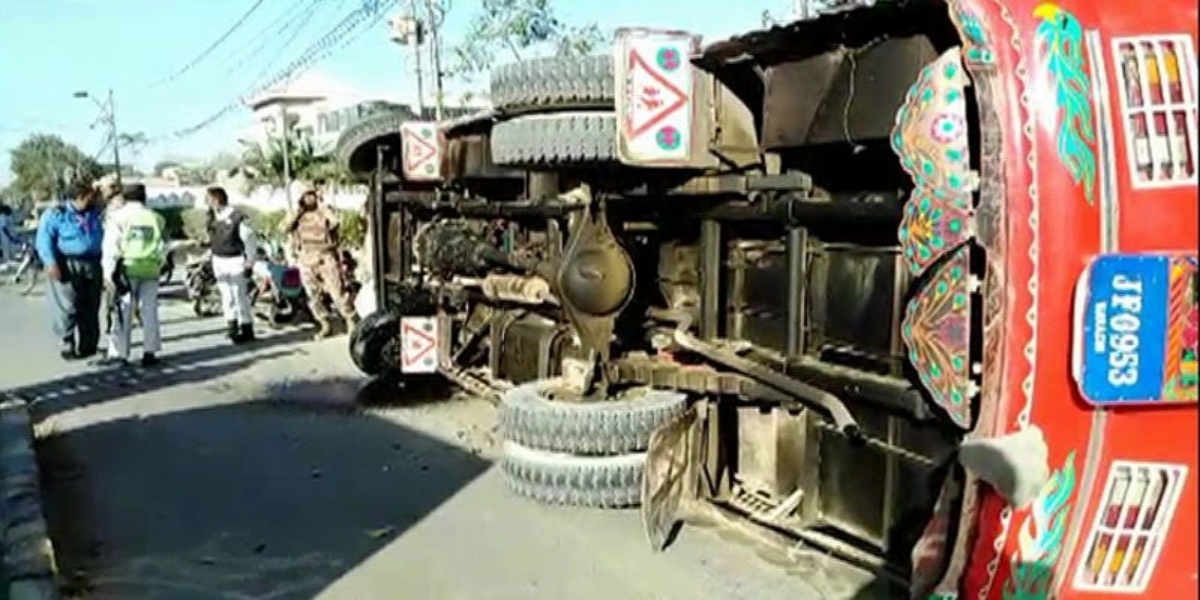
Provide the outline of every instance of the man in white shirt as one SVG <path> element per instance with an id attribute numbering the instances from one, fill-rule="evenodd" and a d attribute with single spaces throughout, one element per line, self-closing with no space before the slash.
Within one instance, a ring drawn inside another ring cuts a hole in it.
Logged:
<path id="1" fill-rule="evenodd" d="M 99 362 L 103 365 L 124 365 L 129 359 L 133 313 L 136 306 L 140 311 L 143 335 L 142 365 L 149 368 L 158 364 L 157 353 L 162 349 L 158 312 L 159 273 L 165 258 L 164 217 L 145 206 L 145 187 L 141 184 L 126 186 L 124 203 L 107 214 L 103 243 L 102 266 L 106 281 L 112 284 L 114 318 L 110 332 L 107 356 Z"/>
<path id="2" fill-rule="evenodd" d="M 214 186 L 207 189 L 207 197 L 210 208 L 209 214 L 208 231 L 213 272 L 221 299 L 223 312 L 228 325 L 228 337 L 237 345 L 255 340 L 253 313 L 249 298 L 249 279 L 257 254 L 257 240 L 248 218 L 240 211 L 229 205 L 227 194 L 223 188 Z"/>

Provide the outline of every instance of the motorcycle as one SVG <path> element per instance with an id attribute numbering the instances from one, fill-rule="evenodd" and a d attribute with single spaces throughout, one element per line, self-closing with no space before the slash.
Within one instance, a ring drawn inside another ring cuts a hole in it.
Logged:
<path id="1" fill-rule="evenodd" d="M 199 317 L 208 317 L 217 315 L 221 313 L 221 303 L 219 295 L 216 289 L 216 280 L 213 270 L 209 253 L 205 254 L 187 265 L 185 271 L 185 288 L 188 298 L 192 303 L 194 314 Z"/>
<path id="2" fill-rule="evenodd" d="M 25 279 L 24 286 L 20 291 L 21 296 L 26 296 L 32 293 L 38 282 L 44 267 L 33 243 L 27 242 L 22 245 L 17 268 L 12 275 L 11 282 L 14 286 L 20 284 L 23 278 Z"/>
<path id="3" fill-rule="evenodd" d="M 253 268 L 250 295 L 251 302 L 255 309 L 256 316 L 264 320 L 272 327 L 277 327 L 287 323 L 298 323 L 309 318 L 307 297 L 298 267 L 287 264 L 278 255 L 271 257 L 267 252 L 260 250 L 259 257 Z"/>

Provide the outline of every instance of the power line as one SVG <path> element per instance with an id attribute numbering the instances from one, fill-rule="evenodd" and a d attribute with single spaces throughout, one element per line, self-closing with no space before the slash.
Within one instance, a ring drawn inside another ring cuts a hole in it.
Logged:
<path id="1" fill-rule="evenodd" d="M 255 86 L 207 118 L 189 127 L 176 131 L 171 135 L 177 139 L 187 137 L 213 124 L 240 106 L 249 99 L 283 82 L 356 39 L 358 35 L 346 41 L 362 24 L 373 16 L 372 24 L 377 23 L 386 11 L 396 4 L 399 0 L 362 0 L 360 6 L 345 17 L 340 22 L 310 45 L 286 67 L 268 80 Z"/>
<path id="2" fill-rule="evenodd" d="M 290 29 L 291 32 L 280 47 L 278 51 L 266 62 L 264 68 L 259 71 L 255 76 L 252 81 L 259 81 L 275 68 L 283 56 L 310 23 L 315 15 L 315 9 L 303 14 L 286 29 Z"/>
<path id="3" fill-rule="evenodd" d="M 244 24 L 246 20 L 256 12 L 259 7 L 263 4 L 264 0 L 255 0 L 248 10 L 244 12 L 240 18 L 228 29 L 219 37 L 198 55 L 177 72 L 171 76 L 154 84 L 155 87 L 173 81 L 187 72 L 206 58 L 218 47 Z"/>
<path id="4" fill-rule="evenodd" d="M 294 2 L 281 14 L 265 26 L 254 36 L 248 39 L 231 53 L 231 59 L 240 55 L 240 60 L 232 60 L 223 73 L 230 74 L 257 58 L 273 41 L 278 39 L 286 32 L 294 29 L 296 24 L 303 18 L 310 17 L 317 8 L 317 4 L 322 0 L 308 0 L 307 3 Z"/>

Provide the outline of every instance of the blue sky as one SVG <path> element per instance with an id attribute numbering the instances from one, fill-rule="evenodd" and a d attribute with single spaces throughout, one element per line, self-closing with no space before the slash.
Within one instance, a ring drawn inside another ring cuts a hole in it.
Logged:
<path id="1" fill-rule="evenodd" d="M 252 0 L 0 0 L 0 186 L 10 181 L 9 150 L 32 132 L 56 133 L 90 153 L 100 150 L 104 128 L 88 129 L 99 112 L 91 102 L 71 97 L 76 89 L 102 95 L 111 87 L 117 98 L 118 128 L 125 132 L 142 131 L 153 138 L 198 123 L 247 91 L 261 74 L 277 72 L 362 0 L 320 0 L 310 17 L 300 16 L 301 0 L 266 0 L 246 22 L 208 57 L 170 83 L 154 85 L 176 73 L 222 34 L 253 4 Z M 557 0 L 554 7 L 559 17 L 572 24 L 595 22 L 607 33 L 619 26 L 653 26 L 694 31 L 709 41 L 759 28 L 764 9 L 783 16 L 791 3 L 786 0 L 694 0 L 690 3 L 665 0 Z M 404 50 L 389 41 L 382 21 L 314 68 L 343 85 L 386 99 L 411 101 L 416 88 Z M 236 134 L 251 121 L 249 111 L 241 107 L 213 125 L 185 139 L 161 141 L 145 149 L 135 162 L 145 167 L 162 158 L 201 158 L 222 150 L 236 150 Z M 442 37 L 448 46 L 459 40 L 480 0 L 453 0 Z"/>

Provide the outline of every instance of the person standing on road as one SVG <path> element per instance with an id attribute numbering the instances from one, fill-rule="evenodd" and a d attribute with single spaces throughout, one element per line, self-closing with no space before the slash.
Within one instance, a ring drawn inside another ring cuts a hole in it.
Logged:
<path id="1" fill-rule="evenodd" d="M 212 265 L 217 287 L 221 297 L 223 312 L 228 325 L 228 337 L 236 344 L 254 341 L 253 314 L 248 291 L 249 280 L 257 254 L 257 242 L 255 234 L 245 214 L 230 205 L 224 188 L 214 186 L 207 189 L 207 198 L 210 206 L 208 228 Z"/>
<path id="2" fill-rule="evenodd" d="M 21 241 L 13 226 L 13 210 L 8 206 L 0 203 L 0 264 L 16 260 L 17 253 L 16 249 L 20 247 Z"/>
<path id="3" fill-rule="evenodd" d="M 95 203 L 96 192 L 88 176 L 70 169 L 64 176 L 68 200 L 46 211 L 40 220 L 36 237 L 36 249 L 50 279 L 50 297 L 54 331 L 61 343 L 61 356 L 68 360 L 86 358 L 96 354 L 99 342 L 99 313 L 103 277 L 101 264 L 103 229 L 102 217 Z"/>
<path id="4" fill-rule="evenodd" d="M 124 204 L 121 187 L 117 182 L 116 174 L 110 174 L 99 179 L 95 185 L 99 195 L 104 216 L 104 220 L 106 231 L 109 226 L 110 216 Z M 102 295 L 102 302 L 105 318 L 105 333 L 111 336 L 114 332 L 117 297 L 112 280 L 106 277 Z"/>
<path id="5" fill-rule="evenodd" d="M 124 204 L 123 190 L 118 183 L 115 175 L 109 175 L 102 178 L 98 181 L 96 186 L 103 201 L 103 206 L 106 215 L 113 213 Z"/>
<path id="6" fill-rule="evenodd" d="M 114 293 L 114 312 L 113 329 L 109 335 L 107 357 L 99 363 L 105 365 L 122 365 L 127 363 L 130 352 L 132 323 L 135 307 L 140 310 L 143 338 L 142 366 L 151 367 L 160 363 L 156 355 L 162 349 L 158 312 L 159 275 L 165 256 L 164 230 L 166 222 L 162 216 L 145 206 L 145 186 L 140 184 L 126 186 L 123 205 L 108 214 L 104 238 L 102 264 L 106 282 L 111 282 Z"/>
<path id="7" fill-rule="evenodd" d="M 318 326 L 317 339 L 328 337 L 332 331 L 323 295 L 328 294 L 345 322 L 347 330 L 352 330 L 358 319 L 343 276 L 339 248 L 338 230 L 340 225 L 337 214 L 320 202 L 320 197 L 316 189 L 309 189 L 300 198 L 298 211 L 289 216 L 283 227 L 291 239 L 291 244 L 298 257 L 298 264 L 306 291 L 310 310 Z"/>

